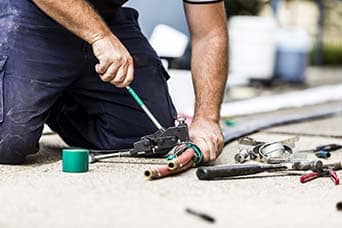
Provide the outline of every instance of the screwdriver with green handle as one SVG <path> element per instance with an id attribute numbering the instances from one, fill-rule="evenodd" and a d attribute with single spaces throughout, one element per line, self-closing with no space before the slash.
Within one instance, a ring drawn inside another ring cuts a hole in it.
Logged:
<path id="1" fill-rule="evenodd" d="M 156 127 L 159 130 L 165 131 L 163 130 L 165 130 L 162 126 L 147 107 L 142 100 L 134 90 L 134 89 L 129 86 L 126 87 L 126 88 L 131 96 L 133 97 L 136 102 L 142 109 L 153 123 Z M 109 153 L 105 154 L 101 154 L 95 155 L 94 152 L 100 152 L 98 151 L 92 150 L 93 153 L 90 155 L 89 160 L 90 164 L 100 160 L 109 158 L 118 157 L 132 157 L 131 150 L 123 151 L 117 152 L 119 151 L 112 151 Z"/>
<path id="2" fill-rule="evenodd" d="M 134 99 L 138 105 L 139 105 L 156 127 L 156 128 L 160 130 L 164 130 L 164 128 L 162 126 L 154 116 L 148 108 L 144 103 L 142 100 L 133 89 L 129 86 L 126 87 L 126 88 L 130 94 Z"/>

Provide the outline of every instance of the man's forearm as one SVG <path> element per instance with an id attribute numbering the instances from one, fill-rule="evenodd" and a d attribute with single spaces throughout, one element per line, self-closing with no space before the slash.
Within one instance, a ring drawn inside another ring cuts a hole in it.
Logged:
<path id="1" fill-rule="evenodd" d="M 89 3 L 85 0 L 65 0 L 61 1 L 57 0 L 32 0 L 36 5 L 48 15 L 69 30 L 87 42 L 91 44 L 100 39 L 110 34 L 111 34 L 110 30 L 102 19 L 95 11 Z"/>
<path id="2" fill-rule="evenodd" d="M 222 28 L 204 37 L 198 39 L 194 38 L 192 42 L 192 57 L 191 66 L 196 97 L 195 110 L 195 118 L 204 118 L 215 121 L 218 121 L 220 117 L 220 108 L 223 98 L 224 91 L 227 78 L 228 64 L 228 34 L 226 28 Z"/>

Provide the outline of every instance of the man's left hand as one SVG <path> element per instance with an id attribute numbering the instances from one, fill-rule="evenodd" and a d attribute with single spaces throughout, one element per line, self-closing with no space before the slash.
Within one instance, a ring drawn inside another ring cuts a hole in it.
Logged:
<path id="1" fill-rule="evenodd" d="M 223 149 L 224 140 L 220 126 L 218 122 L 202 118 L 197 119 L 195 118 L 190 127 L 190 137 L 191 141 L 199 147 L 203 154 L 204 162 L 215 161 L 221 153 Z"/>

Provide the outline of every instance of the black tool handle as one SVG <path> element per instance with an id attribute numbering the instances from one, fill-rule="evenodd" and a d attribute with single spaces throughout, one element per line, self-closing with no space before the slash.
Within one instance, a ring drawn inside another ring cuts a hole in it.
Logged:
<path id="1" fill-rule="evenodd" d="M 213 179 L 229 177 L 242 176 L 261 173 L 266 171 L 277 170 L 286 170 L 287 168 L 286 166 L 280 165 L 267 165 L 249 164 L 245 164 L 243 165 L 226 165 L 210 167 L 200 167 L 198 168 L 196 173 L 197 177 L 201 180 L 211 180 Z"/>
<path id="2" fill-rule="evenodd" d="M 326 151 L 330 152 L 338 150 L 342 148 L 342 145 L 334 144 L 326 144 L 328 145 L 324 145 L 316 147 L 315 151 L 314 149 L 315 152 L 322 151 Z"/>

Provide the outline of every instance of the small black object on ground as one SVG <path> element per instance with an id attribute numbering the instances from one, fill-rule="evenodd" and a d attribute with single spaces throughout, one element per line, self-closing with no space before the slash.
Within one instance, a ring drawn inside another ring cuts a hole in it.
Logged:
<path id="1" fill-rule="evenodd" d="M 214 218 L 211 216 L 207 214 L 200 212 L 195 211 L 192 209 L 188 208 L 187 207 L 185 211 L 188 213 L 198 217 L 210 223 L 215 223 L 215 218 Z"/>
<path id="2" fill-rule="evenodd" d="M 342 211 L 342 201 L 341 201 L 337 203 L 336 206 L 336 207 L 338 211 Z"/>

